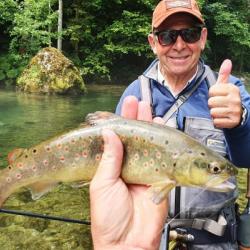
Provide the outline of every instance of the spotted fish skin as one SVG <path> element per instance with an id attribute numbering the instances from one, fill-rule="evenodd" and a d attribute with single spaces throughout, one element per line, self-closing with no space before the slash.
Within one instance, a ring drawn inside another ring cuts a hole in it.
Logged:
<path id="1" fill-rule="evenodd" d="M 166 198 L 170 189 L 177 185 L 207 188 L 209 190 L 224 191 L 231 191 L 234 187 L 225 185 L 220 188 L 220 184 L 236 173 L 236 168 L 228 161 L 183 133 L 174 129 L 164 126 L 140 121 L 124 119 L 111 113 L 105 112 L 97 112 L 87 116 L 87 122 L 93 126 L 81 127 L 41 143 L 35 146 L 25 150 L 5 169 L 0 172 L 0 206 L 13 193 L 22 187 L 26 187 L 30 188 L 34 199 L 38 198 L 48 191 L 55 185 L 60 182 L 73 182 L 82 181 L 89 182 L 93 178 L 102 156 L 103 150 L 103 142 L 101 134 L 102 130 L 106 128 L 113 130 L 120 138 L 124 146 L 124 152 L 123 167 L 121 176 L 126 183 L 139 184 L 151 186 L 149 190 L 153 202 L 159 203 Z"/>

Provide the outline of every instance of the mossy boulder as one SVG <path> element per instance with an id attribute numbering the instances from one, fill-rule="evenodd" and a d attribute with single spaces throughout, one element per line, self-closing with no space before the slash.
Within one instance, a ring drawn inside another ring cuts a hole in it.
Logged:
<path id="1" fill-rule="evenodd" d="M 79 71 L 70 60 L 63 55 L 60 51 L 55 48 L 51 47 L 47 47 L 38 52 L 37 55 L 32 58 L 28 66 L 17 80 L 17 88 L 18 90 L 30 93 L 59 94 L 65 94 L 69 93 L 78 94 L 84 93 L 86 89 L 84 82 L 81 76 Z"/>

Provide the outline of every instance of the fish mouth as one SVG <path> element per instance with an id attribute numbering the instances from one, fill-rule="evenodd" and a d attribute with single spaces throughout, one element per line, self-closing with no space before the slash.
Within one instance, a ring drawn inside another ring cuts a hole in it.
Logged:
<path id="1" fill-rule="evenodd" d="M 224 181 L 224 182 L 218 184 L 214 186 L 207 186 L 210 191 L 221 192 L 228 192 L 232 191 L 236 189 L 236 185 L 233 183 L 228 181 Z"/>

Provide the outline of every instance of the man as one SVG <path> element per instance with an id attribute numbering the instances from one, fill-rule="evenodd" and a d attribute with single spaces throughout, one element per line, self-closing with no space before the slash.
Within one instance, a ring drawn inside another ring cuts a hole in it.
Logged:
<path id="1" fill-rule="evenodd" d="M 183 131 L 201 142 L 230 160 L 238 167 L 250 167 L 250 159 L 248 155 L 250 151 L 250 97 L 240 80 L 230 75 L 232 68 L 232 64 L 230 60 L 223 61 L 216 79 L 210 68 L 206 66 L 200 58 L 205 46 L 207 38 L 207 29 L 197 4 L 194 0 L 165 0 L 159 2 L 154 11 L 152 21 L 152 32 L 148 37 L 149 44 L 157 58 L 143 74 L 143 76 L 136 80 L 125 90 L 115 112 L 121 115 L 121 111 L 127 118 L 130 108 L 135 109 L 137 100 L 129 96 L 135 96 L 139 101 L 143 100 L 150 103 L 154 120 L 162 117 L 165 124 Z M 199 189 L 189 188 L 177 188 L 171 192 L 169 199 L 169 218 L 175 218 L 171 222 L 171 227 L 177 227 L 186 233 L 194 236 L 194 241 L 187 243 L 188 249 L 238 249 L 236 238 L 236 223 L 234 207 L 234 202 L 237 196 L 237 192 L 227 193 L 220 193 L 205 191 L 201 193 Z M 133 114 L 131 118 L 148 119 L 148 114 L 138 107 L 137 114 Z M 127 103 L 124 108 L 124 99 L 126 103 L 131 102 L 131 108 Z M 221 223 L 222 218 L 227 222 Z M 230 181 L 235 182 L 235 178 Z"/>

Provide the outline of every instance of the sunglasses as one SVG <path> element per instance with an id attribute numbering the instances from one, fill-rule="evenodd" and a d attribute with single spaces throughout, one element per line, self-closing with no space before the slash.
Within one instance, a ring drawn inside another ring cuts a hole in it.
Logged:
<path id="1" fill-rule="evenodd" d="M 163 46 L 167 46 L 175 43 L 179 35 L 180 35 L 184 42 L 185 41 L 187 43 L 194 43 L 198 41 L 200 39 L 201 35 L 202 27 L 198 26 L 200 27 L 194 27 L 185 29 L 177 30 L 168 30 L 168 29 L 160 31 L 154 31 L 153 33 L 157 38 L 158 42 Z"/>

